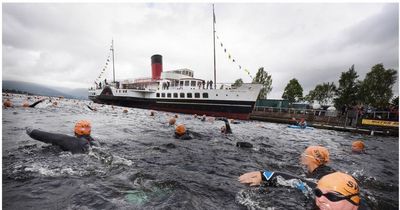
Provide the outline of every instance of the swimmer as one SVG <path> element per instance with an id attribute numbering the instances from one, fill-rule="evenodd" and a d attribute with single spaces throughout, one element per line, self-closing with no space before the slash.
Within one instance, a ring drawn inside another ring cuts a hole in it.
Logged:
<path id="1" fill-rule="evenodd" d="M 89 106 L 89 105 L 86 106 L 92 111 L 97 111 L 97 108 Z"/>
<path id="2" fill-rule="evenodd" d="M 227 134 L 231 134 L 232 132 L 229 122 L 226 118 L 221 117 L 217 117 L 219 118 L 216 118 L 216 120 L 220 120 L 225 122 L 225 125 L 221 127 L 221 133 Z"/>
<path id="3" fill-rule="evenodd" d="M 357 153 L 365 153 L 365 147 L 364 143 L 360 140 L 356 140 L 358 141 L 354 141 L 352 144 L 352 152 Z"/>
<path id="4" fill-rule="evenodd" d="M 46 99 L 43 99 L 39 100 L 35 102 L 34 103 L 29 105 L 28 102 L 24 102 L 22 105 L 22 107 L 29 108 L 27 107 L 32 108 L 33 108 L 38 104 L 44 101 Z M 6 99 L 6 100 L 3 104 L 6 108 L 9 107 L 14 107 L 10 99 Z"/>
<path id="5" fill-rule="evenodd" d="M 306 177 L 309 178 L 319 179 L 323 176 L 335 172 L 332 168 L 326 165 L 329 161 L 329 154 L 328 150 L 324 147 L 318 146 L 309 146 L 303 153 L 301 156 L 301 164 L 306 167 Z M 271 172 L 266 170 L 264 171 L 255 171 L 246 173 L 240 176 L 239 179 L 240 183 L 244 184 L 248 184 L 251 186 L 255 186 L 260 185 L 263 181 L 267 181 L 267 183 L 274 185 L 278 176 L 282 176 L 283 178 L 287 178 L 296 177 L 296 176 L 281 172 Z"/>
<path id="6" fill-rule="evenodd" d="M 206 121 L 206 115 L 204 115 L 201 117 L 201 121 L 204 121 L 202 122 Z"/>
<path id="7" fill-rule="evenodd" d="M 360 206 L 360 196 L 359 187 L 357 181 L 351 176 L 347 174 L 340 172 L 336 172 L 327 175 L 323 177 L 318 181 L 317 186 L 314 190 L 315 198 L 315 204 L 322 210 L 356 210 L 365 206 Z"/>
<path id="8" fill-rule="evenodd" d="M 178 139 L 184 140 L 188 140 L 192 139 L 192 137 L 189 133 L 189 132 L 183 124 L 179 124 L 181 125 L 176 126 L 174 137 Z"/>
<path id="9" fill-rule="evenodd" d="M 307 123 L 304 118 L 301 118 L 300 122 L 297 124 L 302 128 L 306 128 L 307 127 Z"/>
<path id="10" fill-rule="evenodd" d="M 175 125 L 176 121 L 176 118 L 172 117 L 171 117 L 168 122 L 170 126 L 171 125 Z"/>
<path id="11" fill-rule="evenodd" d="M 91 132 L 91 125 L 89 121 L 85 120 L 79 120 L 75 125 L 74 132 L 75 130 L 75 136 L 76 137 L 62 134 L 51 133 L 34 129 L 27 128 L 26 133 L 32 138 L 41 142 L 48 143 L 59 146 L 62 150 L 66 151 L 70 151 L 73 153 L 84 153 L 88 151 L 90 146 L 98 146 L 98 142 L 97 142 L 90 136 Z"/>

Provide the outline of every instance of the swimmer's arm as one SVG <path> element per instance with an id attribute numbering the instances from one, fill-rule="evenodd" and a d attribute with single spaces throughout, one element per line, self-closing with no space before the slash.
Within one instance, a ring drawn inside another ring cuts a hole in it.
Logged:
<path id="1" fill-rule="evenodd" d="M 46 99 L 42 99 L 38 101 L 37 101 L 34 103 L 28 106 L 31 108 L 33 108 L 38 104 L 44 101 Z"/>
<path id="2" fill-rule="evenodd" d="M 232 131 L 229 123 L 228 120 L 224 119 L 226 120 L 224 120 L 226 128 L 226 133 L 232 133 Z"/>
<path id="3" fill-rule="evenodd" d="M 303 190 L 306 185 L 311 188 L 315 188 L 316 187 L 316 183 L 312 181 L 308 180 L 298 176 L 287 173 L 281 172 L 272 172 L 273 174 L 267 181 L 268 176 L 264 176 L 267 175 L 268 175 L 268 171 L 264 171 L 262 176 L 263 180 L 268 182 L 274 186 L 275 186 L 279 183 L 277 183 L 277 178 L 278 176 L 284 179 L 285 180 L 298 180 L 298 181 L 295 187 L 298 189 Z"/>
<path id="4" fill-rule="evenodd" d="M 39 141 L 46 143 L 55 143 L 57 140 L 58 139 L 65 137 L 66 137 L 66 135 L 60 134 L 56 134 L 43 131 L 39 131 L 41 130 L 27 128 L 26 131 L 27 134 L 32 138 Z"/>
<path id="5" fill-rule="evenodd" d="M 264 171 L 255 171 L 246 173 L 242 175 L 238 179 L 240 183 L 244 184 L 248 184 L 251 186 L 258 186 L 262 184 L 260 183 L 264 183 L 268 186 L 276 186 L 277 184 L 277 177 L 279 176 L 286 180 L 293 179 L 297 179 L 301 182 L 299 188 L 300 188 L 305 184 L 312 188 L 316 186 L 314 182 L 306 180 L 297 176 L 286 173 L 280 172 L 273 172 L 266 170 Z"/>

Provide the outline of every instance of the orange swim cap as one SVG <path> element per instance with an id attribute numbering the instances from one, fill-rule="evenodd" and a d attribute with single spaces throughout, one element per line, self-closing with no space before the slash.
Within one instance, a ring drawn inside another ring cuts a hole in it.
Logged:
<path id="1" fill-rule="evenodd" d="M 319 146 L 310 146 L 304 151 L 303 155 L 307 157 L 313 158 L 313 162 L 314 160 L 317 165 L 323 165 L 329 162 L 329 152 L 325 147 Z"/>
<path id="2" fill-rule="evenodd" d="M 78 121 L 75 125 L 75 126 L 74 130 L 76 135 L 90 135 L 91 131 L 91 123 L 89 121 L 85 120 L 82 120 Z"/>
<path id="3" fill-rule="evenodd" d="M 176 123 L 176 119 L 173 117 L 169 119 L 169 125 L 174 125 Z"/>
<path id="4" fill-rule="evenodd" d="M 175 131 L 177 135 L 178 134 L 180 136 L 184 135 L 186 132 L 186 127 L 182 124 L 181 124 L 177 126 Z"/>
<path id="5" fill-rule="evenodd" d="M 349 198 L 357 205 L 360 203 L 359 188 L 357 181 L 351 176 L 347 174 L 340 172 L 335 172 L 330 174 L 329 174 L 322 177 L 318 182 L 317 187 L 328 191 L 333 191 L 342 194 L 343 196 L 356 195 Z"/>
<path id="6" fill-rule="evenodd" d="M 6 99 L 5 103 L 4 101 L 4 106 L 7 107 L 12 107 L 12 101 L 11 103 L 10 99 Z"/>
<path id="7" fill-rule="evenodd" d="M 352 144 L 352 151 L 359 152 L 363 151 L 365 149 L 365 145 L 364 144 L 361 140 L 356 140 L 358 141 L 354 141 Z"/>
<path id="8" fill-rule="evenodd" d="M 29 103 L 27 101 L 23 102 L 23 105 L 21 106 L 25 107 L 29 107 Z"/>

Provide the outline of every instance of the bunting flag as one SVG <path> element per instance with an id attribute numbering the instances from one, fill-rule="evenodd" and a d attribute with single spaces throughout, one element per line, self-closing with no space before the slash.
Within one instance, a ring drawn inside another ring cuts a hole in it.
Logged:
<path id="1" fill-rule="evenodd" d="M 103 66 L 99 75 L 96 79 L 95 82 L 99 82 L 102 79 L 103 75 L 107 69 L 108 65 L 110 61 L 111 55 L 111 51 L 113 50 L 113 46 L 111 45 L 109 54 L 108 55 L 106 59 L 105 65 Z"/>
<path id="2" fill-rule="evenodd" d="M 227 49 L 223 47 L 225 46 L 223 44 L 221 40 L 220 44 L 221 48 L 225 51 L 223 52 L 228 54 L 228 59 L 232 61 L 233 63 L 237 63 L 236 60 L 237 59 L 234 59 L 232 55 L 228 52 L 227 53 Z M 251 79 L 253 79 L 253 77 L 252 77 L 250 72 L 246 69 L 243 70 L 248 74 Z M 238 64 L 238 68 L 241 69 L 242 69 L 242 66 Z M 219 37 L 217 34 L 217 38 L 219 41 Z"/>

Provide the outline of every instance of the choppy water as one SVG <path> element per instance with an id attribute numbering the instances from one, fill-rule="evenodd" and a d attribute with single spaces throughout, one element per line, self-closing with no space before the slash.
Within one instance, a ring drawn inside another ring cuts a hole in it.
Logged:
<path id="1" fill-rule="evenodd" d="M 304 173 L 299 163 L 299 155 L 308 145 L 324 145 L 331 151 L 331 167 L 352 174 L 360 180 L 362 193 L 371 209 L 398 209 L 398 138 L 370 136 L 317 129 L 309 130 L 289 129 L 287 125 L 252 121 L 240 121 L 240 124 L 232 124 L 233 135 L 224 136 L 218 129 L 224 124 L 220 121 L 203 122 L 188 115 L 179 114 L 177 122 L 186 124 L 189 130 L 194 132 L 194 139 L 186 141 L 178 140 L 173 137 L 174 128 L 166 124 L 172 113 L 159 112 L 153 117 L 149 117 L 150 110 L 128 108 L 128 113 L 123 113 L 124 107 L 97 106 L 98 112 L 90 111 L 85 105 L 89 101 L 62 100 L 58 101 L 59 105 L 54 107 L 46 101 L 35 108 L 10 108 L 2 110 L 3 198 L 3 209 L 313 209 L 313 200 L 290 188 L 280 187 L 267 189 L 242 185 L 237 180 L 238 176 L 249 171 L 265 169 L 288 172 L 300 175 Z M 25 132 L 26 127 L 39 128 L 46 131 L 73 135 L 73 124 L 80 119 L 89 119 L 92 123 L 92 134 L 101 144 L 101 148 L 95 148 L 88 154 L 72 154 L 31 139 Z M 367 154 L 356 155 L 350 152 L 351 142 L 356 139 L 363 139 L 367 147 Z M 246 141 L 255 145 L 251 150 L 235 147 L 237 141 Z M 15 105 L 21 105 L 25 98 L 17 95 L 11 98 Z"/>

